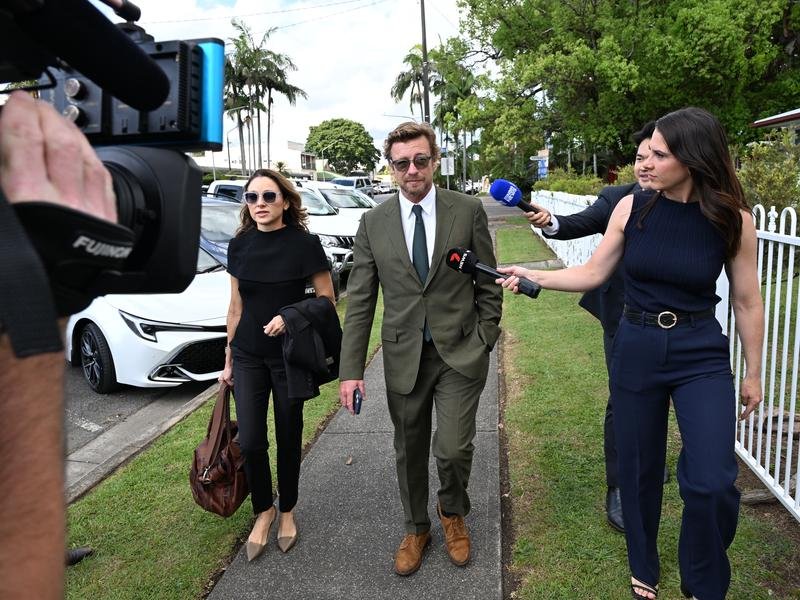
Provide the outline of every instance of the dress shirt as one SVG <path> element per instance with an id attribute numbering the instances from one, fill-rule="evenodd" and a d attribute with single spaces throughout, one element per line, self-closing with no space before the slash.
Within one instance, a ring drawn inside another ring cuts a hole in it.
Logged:
<path id="1" fill-rule="evenodd" d="M 554 235 L 558 233 L 559 229 L 559 223 L 555 215 L 551 214 L 550 224 L 545 226 L 541 228 L 542 232 L 547 235 Z"/>
<path id="2" fill-rule="evenodd" d="M 433 185 L 428 193 L 418 204 L 422 207 L 422 218 L 425 229 L 428 260 L 429 266 L 432 262 L 432 256 L 435 239 L 436 223 L 436 189 Z M 411 209 L 415 204 L 406 198 L 401 191 L 399 192 L 400 202 L 401 219 L 403 226 L 403 230 L 408 253 L 410 259 L 413 264 L 413 254 L 412 247 L 416 218 Z"/>

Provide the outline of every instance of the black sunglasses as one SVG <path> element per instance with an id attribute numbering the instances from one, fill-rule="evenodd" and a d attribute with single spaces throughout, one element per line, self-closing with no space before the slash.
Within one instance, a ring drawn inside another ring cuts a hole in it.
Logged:
<path id="1" fill-rule="evenodd" d="M 412 161 L 408 159 L 393 160 L 389 158 L 388 162 L 393 168 L 401 172 L 407 171 Z M 415 156 L 413 159 L 413 163 L 417 169 L 423 169 L 427 167 L 430 162 L 432 157 L 428 155 L 424 155 L 420 154 Z"/>
<path id="2" fill-rule="evenodd" d="M 257 203 L 260 195 L 256 192 L 252 191 L 248 191 L 243 194 L 244 199 L 247 204 L 253 204 Z M 277 198 L 277 193 L 273 191 L 264 191 L 261 195 L 265 203 L 272 204 Z"/>

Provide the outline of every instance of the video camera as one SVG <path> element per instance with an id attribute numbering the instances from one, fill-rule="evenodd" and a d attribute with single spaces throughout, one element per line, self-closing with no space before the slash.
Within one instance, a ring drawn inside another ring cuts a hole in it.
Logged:
<path id="1" fill-rule="evenodd" d="M 34 89 L 84 132 L 113 178 L 120 225 L 132 231 L 132 238 L 116 248 L 110 239 L 80 240 L 74 215 L 59 217 L 68 210 L 50 206 L 49 219 L 34 210 L 26 221 L 25 208 L 16 212 L 44 263 L 51 281 L 68 273 L 70 281 L 59 282 L 85 293 L 84 301 L 55 297 L 61 315 L 81 309 L 94 297 L 108 293 L 183 292 L 195 275 L 199 239 L 202 172 L 184 152 L 222 149 L 224 45 L 218 38 L 157 42 L 133 22 L 139 19 L 139 9 L 125 0 L 102 0 L 127 22 L 117 27 L 87 0 L 4 0 L 0 5 L 0 82 L 15 83 L 17 88 Z M 71 268 L 74 251 L 95 248 L 95 259 L 104 252 L 113 260 L 101 268 Z M 52 233 L 60 229 L 73 229 L 60 245 Z"/>

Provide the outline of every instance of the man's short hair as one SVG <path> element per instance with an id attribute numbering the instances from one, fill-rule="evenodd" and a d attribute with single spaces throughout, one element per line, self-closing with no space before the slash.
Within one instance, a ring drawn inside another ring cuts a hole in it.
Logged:
<path id="1" fill-rule="evenodd" d="M 439 158 L 439 148 L 436 142 L 436 134 L 430 125 L 426 123 L 411 122 L 404 122 L 388 134 L 384 144 L 384 156 L 387 160 L 391 160 L 391 149 L 394 143 L 405 142 L 421 137 L 427 138 L 431 151 L 431 157 L 434 162 L 438 162 Z"/>
<path id="2" fill-rule="evenodd" d="M 656 125 L 655 121 L 649 121 L 638 131 L 633 134 L 632 137 L 634 143 L 637 147 L 643 141 L 652 137 Z"/>

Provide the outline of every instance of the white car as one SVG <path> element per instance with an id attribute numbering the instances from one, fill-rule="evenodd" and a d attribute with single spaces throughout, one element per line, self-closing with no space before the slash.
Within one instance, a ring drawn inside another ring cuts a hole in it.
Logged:
<path id="1" fill-rule="evenodd" d="M 66 359 L 74 366 L 81 366 L 86 381 L 93 390 L 101 394 L 113 391 L 121 384 L 143 387 L 168 387 L 191 381 L 215 380 L 224 366 L 224 348 L 227 340 L 226 320 L 230 294 L 230 278 L 223 266 L 204 251 L 200 249 L 196 276 L 187 289 L 180 294 L 111 294 L 97 298 L 84 310 L 70 317 L 66 333 Z"/>
<path id="2" fill-rule="evenodd" d="M 352 251 L 359 221 L 351 216 L 341 213 L 330 205 L 320 193 L 308 188 L 297 188 L 300 194 L 302 203 L 308 215 L 310 232 L 318 235 L 327 255 L 332 259 L 334 269 L 340 272 L 342 279 L 346 281 L 353 264 Z"/>
<path id="3" fill-rule="evenodd" d="M 322 195 L 327 202 L 337 210 L 339 214 L 351 217 L 358 222 L 363 214 L 363 213 L 377 205 L 370 197 L 360 191 L 327 182 L 304 182 L 301 184 L 303 189 L 311 189 Z"/>

